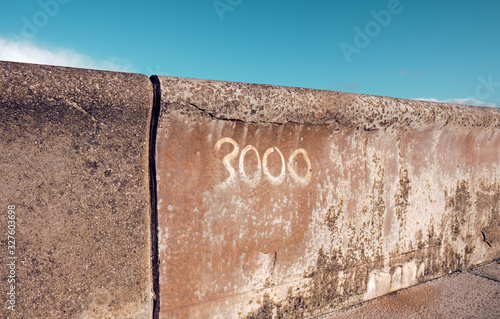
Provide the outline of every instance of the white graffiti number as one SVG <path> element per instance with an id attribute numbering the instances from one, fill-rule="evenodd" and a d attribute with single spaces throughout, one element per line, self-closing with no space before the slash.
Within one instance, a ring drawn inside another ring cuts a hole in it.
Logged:
<path id="1" fill-rule="evenodd" d="M 226 187 L 236 180 L 236 173 L 233 167 L 231 166 L 230 161 L 236 157 L 239 151 L 239 148 L 237 144 L 233 139 L 229 138 L 222 138 L 217 142 L 215 146 L 215 150 L 220 150 L 220 147 L 225 143 L 229 143 L 233 145 L 234 147 L 233 151 L 229 154 L 224 157 L 223 159 L 223 163 L 225 167 L 228 171 L 230 176 L 222 183 L 219 185 L 222 187 Z"/>
<path id="2" fill-rule="evenodd" d="M 295 181 L 303 185 L 307 185 L 310 181 L 312 176 L 312 169 L 310 160 L 307 153 L 304 149 L 299 149 L 297 150 L 296 150 L 290 155 L 288 165 L 289 170 L 292 177 Z M 300 177 L 295 171 L 293 168 L 293 161 L 298 154 L 302 154 L 307 164 L 307 173 L 304 177 Z"/>
<path id="3" fill-rule="evenodd" d="M 307 151 L 301 148 L 294 151 L 290 156 L 288 160 L 288 164 L 285 163 L 285 159 L 281 151 L 276 147 L 272 147 L 266 150 L 261 161 L 259 152 L 253 145 L 247 145 L 241 152 L 239 159 L 239 174 L 243 182 L 252 188 L 256 187 L 260 182 L 263 175 L 272 185 L 280 185 L 286 180 L 286 169 L 288 169 L 291 179 L 296 183 L 303 185 L 307 185 L 311 181 L 312 175 L 312 169 L 311 162 L 308 156 Z M 239 146 L 233 139 L 226 137 L 219 140 L 214 147 L 215 151 L 219 151 L 223 144 L 228 143 L 233 144 L 233 150 L 223 158 L 223 164 L 230 176 L 218 186 L 224 189 L 236 181 L 237 177 L 236 171 L 232 166 L 230 162 L 236 158 L 239 152 Z M 281 160 L 281 173 L 277 176 L 273 176 L 270 172 L 268 166 L 268 156 L 276 151 Z M 248 176 L 245 170 L 245 157 L 249 151 L 253 152 L 257 158 L 257 168 L 252 177 Z M 293 164 L 300 153 L 307 165 L 307 172 L 305 176 L 301 176 L 296 172 Z"/>
<path id="4" fill-rule="evenodd" d="M 252 187 L 253 187 L 257 186 L 259 182 L 260 182 L 262 169 L 261 168 L 261 162 L 260 157 L 258 151 L 254 146 L 251 145 L 247 145 L 242 151 L 240 155 L 239 162 L 239 170 L 243 181 L 250 185 Z M 258 161 L 258 169 L 253 180 L 248 177 L 247 176 L 244 169 L 244 160 L 246 153 L 251 150 L 254 151 L 257 157 Z"/>
<path id="5" fill-rule="evenodd" d="M 267 178 L 272 184 L 277 185 L 281 184 L 285 179 L 286 172 L 285 161 L 284 157 L 280 150 L 278 148 L 272 147 L 267 150 L 264 154 L 263 159 L 263 168 L 264 174 Z M 276 149 L 281 158 L 281 171 L 280 175 L 276 177 L 271 175 L 269 171 L 267 162 L 268 160 L 268 156 Z"/>

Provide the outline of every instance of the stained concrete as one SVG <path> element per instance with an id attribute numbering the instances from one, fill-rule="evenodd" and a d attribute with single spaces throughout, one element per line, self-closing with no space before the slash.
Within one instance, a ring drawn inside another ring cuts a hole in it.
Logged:
<path id="1" fill-rule="evenodd" d="M 161 92 L 156 148 L 156 162 L 158 191 L 160 318 L 307 318 L 355 304 L 497 258 L 500 253 L 498 240 L 500 205 L 500 110 L 306 89 L 166 77 L 159 77 Z"/>
<path id="2" fill-rule="evenodd" d="M 1 247 L 0 288 L 1 318 L 152 318 L 152 287 L 150 257 L 150 208 L 148 158 L 150 121 L 153 99 L 153 90 L 149 78 L 142 75 L 24 64 L 0 62 L 0 173 L 1 187 L 0 204 L 1 210 L 0 223 Z M 15 207 L 15 252 L 10 256 L 8 248 L 8 209 Z M 15 311 L 7 310 L 7 295 L 13 285 L 15 290 Z M 15 261 L 15 283 L 7 284 L 9 269 L 6 262 Z"/>

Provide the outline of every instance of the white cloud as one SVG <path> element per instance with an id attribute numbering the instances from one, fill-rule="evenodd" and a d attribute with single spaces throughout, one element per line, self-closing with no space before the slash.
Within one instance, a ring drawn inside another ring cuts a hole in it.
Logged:
<path id="1" fill-rule="evenodd" d="M 97 69 L 115 71 L 132 72 L 132 65 L 120 63 L 113 59 L 102 61 L 96 60 L 71 50 L 62 48 L 49 49 L 40 47 L 30 42 L 22 42 L 0 38 L 0 60 L 18 62 L 42 64 L 84 68 Z"/>
<path id="2" fill-rule="evenodd" d="M 491 107 L 500 107 L 500 106 L 493 103 L 485 102 L 471 98 L 455 98 L 449 99 L 442 101 L 440 101 L 434 98 L 418 98 L 414 100 L 416 100 L 434 102 L 457 104 L 476 106 Z"/>
<path id="3" fill-rule="evenodd" d="M 434 98 L 414 98 L 416 99 L 412 99 L 415 100 L 423 101 L 434 102 L 441 102 Z"/>
<path id="4" fill-rule="evenodd" d="M 359 87 L 361 85 L 358 83 L 346 83 L 348 84 L 344 84 L 343 87 L 348 90 L 353 90 Z"/>
<path id="5" fill-rule="evenodd" d="M 427 74 L 427 72 L 425 71 L 411 71 L 407 69 L 398 69 L 396 73 L 402 76 L 412 76 L 416 75 L 419 76 L 423 76 Z"/>
<path id="6" fill-rule="evenodd" d="M 398 74 L 404 76 L 408 76 L 410 75 L 410 71 L 406 69 L 401 69 L 397 71 Z"/>

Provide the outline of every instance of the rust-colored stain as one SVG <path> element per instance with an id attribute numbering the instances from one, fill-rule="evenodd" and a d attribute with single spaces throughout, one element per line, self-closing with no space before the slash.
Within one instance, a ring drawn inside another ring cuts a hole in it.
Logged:
<path id="1" fill-rule="evenodd" d="M 322 91 L 161 77 L 162 101 L 157 137 L 157 161 L 160 280 L 160 318 L 306 318 L 350 305 L 428 280 L 499 256 L 498 234 L 500 179 L 500 111 Z M 420 105 L 423 113 L 413 121 L 407 117 Z"/>

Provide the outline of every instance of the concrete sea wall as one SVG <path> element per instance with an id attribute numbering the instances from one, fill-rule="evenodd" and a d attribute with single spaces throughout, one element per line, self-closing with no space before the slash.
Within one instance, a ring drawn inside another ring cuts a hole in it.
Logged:
<path id="1" fill-rule="evenodd" d="M 0 178 L 2 186 L 0 201 L 1 212 L 0 221 L 1 254 L 2 264 L 0 268 L 0 318 L 21 318 L 150 318 L 152 311 L 152 275 L 151 268 L 149 162 L 149 133 L 153 94 L 153 88 L 147 76 L 140 75 L 4 62 L 0 62 Z M 13 304 L 7 293 L 15 291 Z M 15 266 L 11 270 L 7 265 L 13 262 Z"/>
<path id="2" fill-rule="evenodd" d="M 401 289 L 500 257 L 500 110 L 308 89 L 154 76 L 149 79 L 144 75 L 0 62 L 0 177 L 2 181 L 0 231 L 3 264 L 0 271 L 1 310 L 12 318 L 308 318 Z M 8 309 L 13 287 L 15 310 Z"/>
<path id="3" fill-rule="evenodd" d="M 500 110 L 284 87 L 160 77 L 162 95 L 157 137 L 157 157 L 161 315 L 167 318 L 306 318 L 366 300 L 489 260 L 499 255 L 500 129 Z"/>

